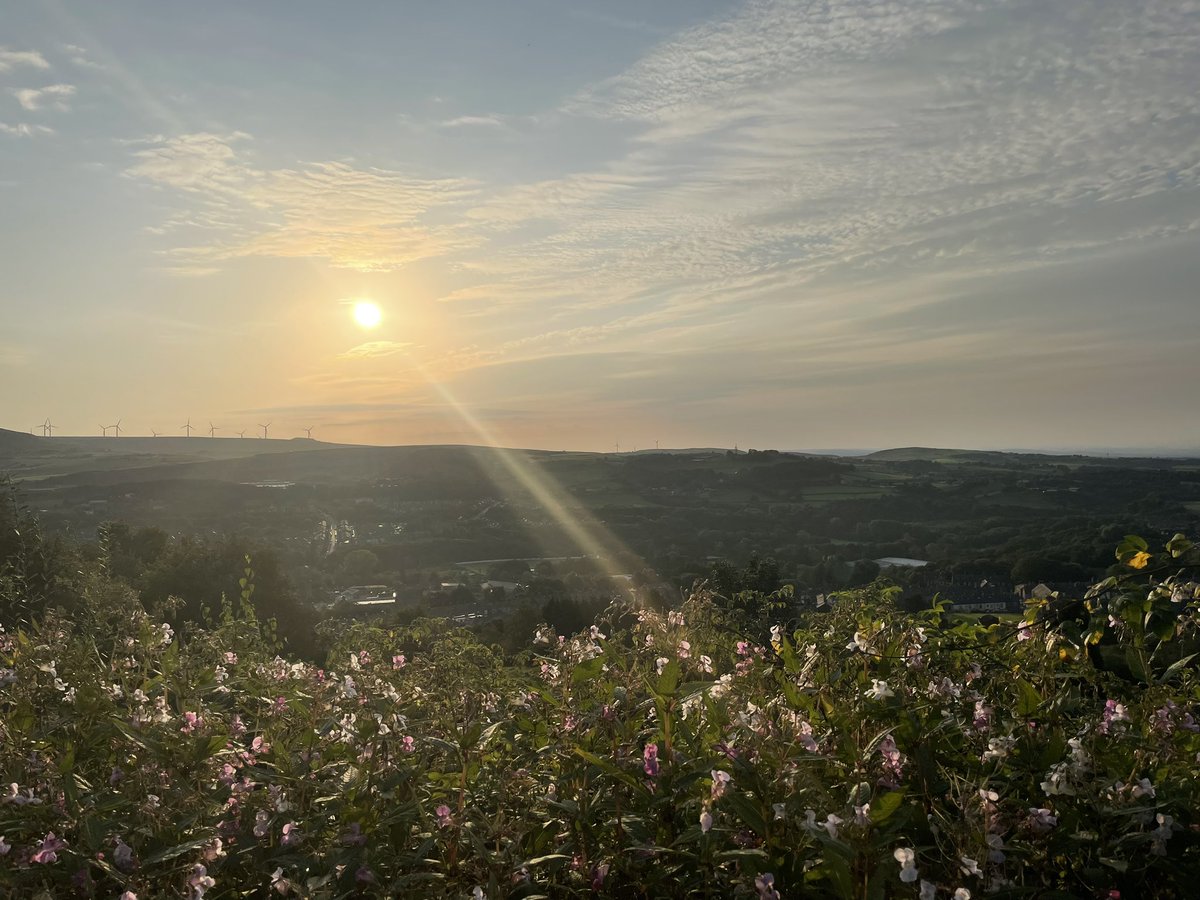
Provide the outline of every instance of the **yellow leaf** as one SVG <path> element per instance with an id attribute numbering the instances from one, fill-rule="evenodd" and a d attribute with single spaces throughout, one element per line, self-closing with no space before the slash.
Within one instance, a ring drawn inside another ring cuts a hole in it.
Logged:
<path id="1" fill-rule="evenodd" d="M 1151 558 L 1151 554 L 1145 551 L 1138 551 L 1128 562 L 1129 566 L 1136 569 L 1142 569 L 1146 567 Z"/>

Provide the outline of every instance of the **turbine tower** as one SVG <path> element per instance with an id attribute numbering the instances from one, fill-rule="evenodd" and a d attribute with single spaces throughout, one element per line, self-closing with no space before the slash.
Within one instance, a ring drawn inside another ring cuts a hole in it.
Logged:
<path id="1" fill-rule="evenodd" d="M 238 434 L 239 438 L 243 438 L 244 440 L 245 430 L 234 432 Z"/>
<path id="2" fill-rule="evenodd" d="M 153 429 L 151 429 L 152 437 L 156 438 L 161 435 L 161 434 Z"/>
<path id="3" fill-rule="evenodd" d="M 263 429 L 263 439 L 266 439 L 268 434 L 268 428 L 272 423 L 269 422 L 265 424 L 259 423 L 259 427 Z"/>
<path id="4" fill-rule="evenodd" d="M 111 426 L 100 425 L 102 432 L 102 436 L 107 437 L 108 435 L 108 430 Z"/>
<path id="5" fill-rule="evenodd" d="M 307 439 L 312 440 L 312 433 L 313 427 L 309 427 L 305 427 L 301 429 L 306 432 Z"/>
<path id="6" fill-rule="evenodd" d="M 121 422 L 120 418 L 116 424 L 109 427 L 114 429 L 116 438 L 119 438 L 121 433 Z"/>
<path id="7" fill-rule="evenodd" d="M 214 439 L 215 435 L 216 428 L 210 420 L 209 437 Z"/>
<path id="8" fill-rule="evenodd" d="M 193 428 L 190 424 L 190 416 L 184 426 L 180 426 L 181 430 L 184 430 L 186 434 L 186 437 L 190 438 Z"/>

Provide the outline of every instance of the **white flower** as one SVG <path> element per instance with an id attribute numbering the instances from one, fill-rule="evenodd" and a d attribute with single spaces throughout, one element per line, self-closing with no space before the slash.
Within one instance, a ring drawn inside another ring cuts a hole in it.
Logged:
<path id="1" fill-rule="evenodd" d="M 713 817 L 709 809 L 706 807 L 703 808 L 699 818 L 699 822 L 702 833 L 707 834 L 712 827 L 713 823 Z"/>
<path id="2" fill-rule="evenodd" d="M 821 823 L 828 833 L 831 838 L 836 839 L 838 836 L 838 828 L 844 821 L 834 813 L 829 813 L 825 822 Z"/>
<path id="3" fill-rule="evenodd" d="M 968 889 L 960 887 L 956 889 L 953 896 L 953 900 L 971 900 L 971 894 Z"/>
<path id="4" fill-rule="evenodd" d="M 873 679 L 872 687 L 865 692 L 865 696 L 876 700 L 880 700 L 894 696 L 894 693 L 889 687 L 885 680 Z"/>
<path id="5" fill-rule="evenodd" d="M 980 876 L 983 874 L 979 868 L 977 862 L 973 859 L 963 856 L 961 859 L 962 864 L 960 868 L 965 875 Z"/>
<path id="6" fill-rule="evenodd" d="M 861 632 L 856 631 L 851 642 L 846 645 L 846 649 L 855 652 L 867 652 L 869 648 L 869 637 L 862 635 Z"/>
<path id="7" fill-rule="evenodd" d="M 898 848 L 894 850 L 893 856 L 900 865 L 901 869 L 899 877 L 903 883 L 911 883 L 917 880 L 918 876 L 918 871 L 915 865 L 915 852 L 910 848 Z"/>
<path id="8" fill-rule="evenodd" d="M 1145 796 L 1151 798 L 1155 798 L 1157 792 L 1148 778 L 1142 778 L 1139 782 L 1131 786 L 1131 793 L 1133 798 L 1138 798 Z"/>
<path id="9" fill-rule="evenodd" d="M 935 900 L 936 894 L 936 884 L 922 879 L 919 886 L 919 900 Z"/>

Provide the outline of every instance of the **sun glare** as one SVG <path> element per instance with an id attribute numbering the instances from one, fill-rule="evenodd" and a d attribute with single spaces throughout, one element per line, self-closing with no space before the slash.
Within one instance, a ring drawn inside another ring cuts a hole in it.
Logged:
<path id="1" fill-rule="evenodd" d="M 379 325 L 382 319 L 382 311 L 378 305 L 369 301 L 356 301 L 353 307 L 353 316 L 358 325 L 367 329 L 374 328 Z"/>

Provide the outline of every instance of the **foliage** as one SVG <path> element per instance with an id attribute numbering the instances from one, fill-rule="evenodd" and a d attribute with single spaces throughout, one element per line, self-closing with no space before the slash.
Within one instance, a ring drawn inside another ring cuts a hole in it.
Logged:
<path id="1" fill-rule="evenodd" d="M 203 630 L 182 636 L 149 615 L 125 584 L 100 574 L 80 582 L 76 617 L 56 614 L 0 635 L 0 773 L 11 786 L 0 805 L 0 882 L 15 896 L 286 896 L 631 897 L 1040 897 L 1191 896 L 1200 867 L 1200 737 L 1193 716 L 1200 692 L 1192 647 L 1197 638 L 1196 549 L 1178 536 L 1159 552 L 1131 537 L 1118 549 L 1121 571 L 1075 605 L 1063 599 L 1032 607 L 1024 622 L 989 626 L 951 621 L 940 604 L 913 615 L 897 611 L 895 590 L 880 584 L 838 595 L 831 609 L 783 626 L 720 602 L 703 589 L 669 612 L 615 606 L 573 637 L 540 628 L 536 646 L 513 661 L 446 622 L 426 620 L 390 629 L 340 621 L 326 627 L 330 654 L 324 667 L 282 658 L 272 628 L 258 619 L 253 571 Z M 1118 654 L 1128 669 L 1096 664 Z"/>

